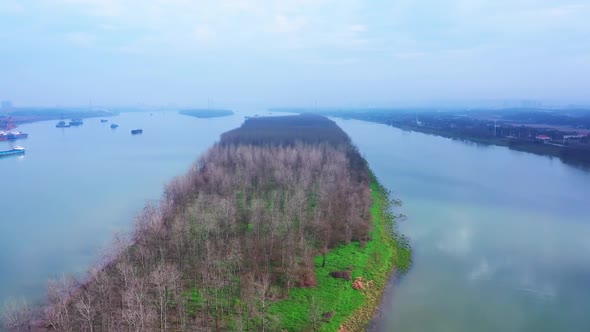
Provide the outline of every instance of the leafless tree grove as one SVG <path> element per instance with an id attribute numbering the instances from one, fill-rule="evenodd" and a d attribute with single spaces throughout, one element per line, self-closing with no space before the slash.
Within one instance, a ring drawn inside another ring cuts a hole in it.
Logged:
<path id="1" fill-rule="evenodd" d="M 229 145 L 217 144 L 198 160 L 187 174 L 172 181 L 167 187 L 159 205 L 148 205 L 137 218 L 132 234 L 116 236 L 112 246 L 102 263 L 92 268 L 83 281 L 66 278 L 49 282 L 47 290 L 47 300 L 40 319 L 46 328 L 61 331 L 204 331 L 229 330 L 271 331 L 274 321 L 266 314 L 270 303 L 285 296 L 294 287 L 311 287 L 315 286 L 313 258 L 342 243 L 366 240 L 370 229 L 368 173 L 365 166 L 359 167 L 350 160 L 351 146 L 347 144 L 298 144 L 284 146 Z M 23 322 L 30 321 L 30 309 L 19 308 L 6 309 L 8 329 L 21 330 Z"/>

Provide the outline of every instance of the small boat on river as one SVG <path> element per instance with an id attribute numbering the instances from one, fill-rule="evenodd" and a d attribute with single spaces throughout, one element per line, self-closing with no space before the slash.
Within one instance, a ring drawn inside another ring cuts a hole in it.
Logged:
<path id="1" fill-rule="evenodd" d="M 119 127 L 119 125 L 117 124 L 111 124 L 110 127 L 111 129 L 115 129 Z"/>
<path id="2" fill-rule="evenodd" d="M 101 119 L 100 121 L 101 123 L 105 123 L 109 121 L 106 119 Z"/>
<path id="3" fill-rule="evenodd" d="M 10 156 L 15 155 L 20 155 L 25 153 L 25 149 L 24 148 L 19 146 L 15 146 L 13 149 L 9 150 L 0 151 L 0 157 Z"/>
<path id="4" fill-rule="evenodd" d="M 143 132 L 143 130 L 141 129 L 133 129 L 135 130 L 131 130 L 131 134 L 133 135 L 142 134 Z"/>
<path id="5" fill-rule="evenodd" d="M 71 126 L 64 121 L 60 121 L 56 124 L 56 128 L 67 128 Z"/>
<path id="6" fill-rule="evenodd" d="M 7 140 L 14 140 L 18 139 L 27 138 L 29 134 L 18 131 L 16 132 L 8 132 L 6 135 Z"/>
<path id="7" fill-rule="evenodd" d="M 72 119 L 69 123 L 70 126 L 78 126 L 83 125 L 83 121 L 80 119 Z"/>

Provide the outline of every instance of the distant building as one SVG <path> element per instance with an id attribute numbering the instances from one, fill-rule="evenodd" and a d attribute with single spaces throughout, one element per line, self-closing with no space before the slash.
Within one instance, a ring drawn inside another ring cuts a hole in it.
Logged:
<path id="1" fill-rule="evenodd" d="M 578 134 L 576 135 L 564 135 L 564 140 L 571 139 L 581 139 L 587 136 L 586 134 Z"/>
<path id="2" fill-rule="evenodd" d="M 2 110 L 8 110 L 12 109 L 13 105 L 12 107 L 12 102 L 7 100 L 1 102 L 1 106 Z"/>
<path id="3" fill-rule="evenodd" d="M 538 140 L 544 141 L 548 141 L 551 140 L 551 137 L 547 135 L 537 135 L 536 138 Z"/>

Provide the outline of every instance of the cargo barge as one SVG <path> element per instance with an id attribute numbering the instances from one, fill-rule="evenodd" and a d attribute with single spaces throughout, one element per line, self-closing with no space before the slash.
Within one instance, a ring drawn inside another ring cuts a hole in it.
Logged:
<path id="1" fill-rule="evenodd" d="M 21 155 L 25 153 L 25 149 L 24 148 L 19 146 L 15 146 L 13 149 L 9 150 L 0 151 L 0 157 L 10 156 L 15 155 Z"/>

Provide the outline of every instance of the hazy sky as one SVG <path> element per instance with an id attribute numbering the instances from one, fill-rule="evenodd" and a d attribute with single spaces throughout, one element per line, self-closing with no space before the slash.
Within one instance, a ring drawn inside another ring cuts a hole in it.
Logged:
<path id="1" fill-rule="evenodd" d="M 536 99 L 587 102 L 590 98 L 590 1 L 508 0 L 382 0 L 210 0 L 0 0 L 0 99 L 10 99 L 17 105 L 87 105 L 91 97 L 95 104 L 151 104 L 206 105 L 209 97 L 219 105 L 259 103 L 271 106 L 290 105 L 351 105 L 384 104 L 397 101 L 498 99 Z"/>

